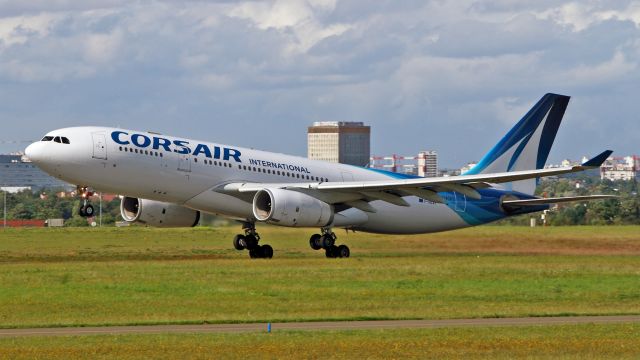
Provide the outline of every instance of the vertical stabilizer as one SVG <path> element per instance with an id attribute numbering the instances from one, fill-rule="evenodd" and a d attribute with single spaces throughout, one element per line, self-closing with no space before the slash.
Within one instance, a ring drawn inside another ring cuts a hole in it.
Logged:
<path id="1" fill-rule="evenodd" d="M 544 167 L 557 132 L 570 98 L 567 96 L 549 93 L 543 96 L 533 108 L 481 159 L 479 163 L 463 175 L 505 172 L 523 170 L 540 169 Z M 536 186 L 536 179 L 531 179 L 504 184 L 512 190 L 528 194 L 533 194 Z"/>

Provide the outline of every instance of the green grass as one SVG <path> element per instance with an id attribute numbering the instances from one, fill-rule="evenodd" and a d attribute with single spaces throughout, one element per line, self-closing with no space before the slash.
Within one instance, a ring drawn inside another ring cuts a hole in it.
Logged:
<path id="1" fill-rule="evenodd" d="M 36 337 L 0 339 L 0 357 L 14 359 L 46 358 L 51 359 L 103 359 L 107 358 L 130 359 L 148 358 L 157 359 L 227 359 L 231 358 L 254 359 L 270 358 L 276 359 L 325 358 L 349 359 L 426 358 L 559 358 L 582 359 L 637 359 L 640 352 L 640 327 L 636 324 L 606 325 L 577 325 L 528 327 L 416 329 L 353 331 L 325 331 L 303 332 L 286 331 L 270 333 L 119 335 L 68 337 Z"/>
<path id="2" fill-rule="evenodd" d="M 414 236 L 391 236 L 339 233 L 341 241 L 351 245 L 353 257 L 349 259 L 329 259 L 308 247 L 309 229 L 286 229 L 265 227 L 259 232 L 277 251 L 273 260 L 250 260 L 245 252 L 231 250 L 231 239 L 237 228 L 205 229 L 36 229 L 0 231 L 0 327 L 64 326 L 83 325 L 325 320 L 330 319 L 376 319 L 532 316 L 583 314 L 640 314 L 640 227 L 537 228 L 483 227 L 441 234 Z"/>

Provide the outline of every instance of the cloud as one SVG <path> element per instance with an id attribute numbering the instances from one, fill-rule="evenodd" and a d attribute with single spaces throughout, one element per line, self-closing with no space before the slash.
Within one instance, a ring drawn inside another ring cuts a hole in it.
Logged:
<path id="1" fill-rule="evenodd" d="M 4 136 L 37 138 L 48 128 L 86 124 L 120 125 L 304 155 L 306 125 L 320 119 L 364 121 L 373 126 L 374 153 L 414 153 L 425 148 L 439 150 L 442 164 L 453 167 L 477 159 L 543 94 L 550 91 L 575 95 L 558 139 L 559 159 L 596 152 L 618 138 L 621 152 L 635 152 L 631 134 L 640 130 L 636 120 L 640 53 L 640 6 L 634 1 L 599 1 L 571 2 L 548 0 L 529 2 L 506 0 L 484 1 L 368 1 L 356 0 L 131 2 L 125 1 L 0 1 L 0 117 L 3 121 L 24 120 L 35 126 L 12 126 Z M 563 130 L 577 136 L 563 138 Z M 624 127 L 623 136 L 614 130 Z M 601 119 L 615 119 L 614 125 Z"/>

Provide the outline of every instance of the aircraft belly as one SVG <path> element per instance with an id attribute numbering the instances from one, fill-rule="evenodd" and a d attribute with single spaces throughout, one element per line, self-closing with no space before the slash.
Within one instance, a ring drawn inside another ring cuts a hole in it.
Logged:
<path id="1" fill-rule="evenodd" d="M 191 208 L 200 210 L 209 213 L 221 215 L 230 217 L 243 219 L 252 218 L 252 204 L 232 196 L 210 190 L 207 190 L 192 198 L 184 204 Z"/>
<path id="2" fill-rule="evenodd" d="M 471 226 L 454 210 L 444 204 L 422 203 L 411 201 L 411 206 L 407 207 L 398 206 L 380 201 L 370 203 L 377 209 L 377 213 L 368 213 L 369 219 L 364 225 L 356 227 L 356 230 L 379 233 L 390 234 L 413 234 L 435 232 L 467 227 Z"/>

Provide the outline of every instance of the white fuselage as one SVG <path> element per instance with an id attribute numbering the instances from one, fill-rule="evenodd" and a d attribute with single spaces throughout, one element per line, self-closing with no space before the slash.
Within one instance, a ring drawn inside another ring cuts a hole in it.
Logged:
<path id="1" fill-rule="evenodd" d="M 392 175 L 349 165 L 330 163 L 282 154 L 179 138 L 144 132 L 102 127 L 76 127 L 52 131 L 47 136 L 68 138 L 69 144 L 52 141 L 35 142 L 27 150 L 27 154 L 40 168 L 56 177 L 73 184 L 91 187 L 99 191 L 172 203 L 209 213 L 255 222 L 252 208 L 252 198 L 230 194 L 223 189 L 225 185 L 239 183 L 263 183 L 267 184 L 379 180 L 388 180 Z M 473 203 L 460 194 L 450 193 L 445 204 L 433 203 L 414 196 L 403 197 L 411 206 L 398 206 L 380 200 L 369 203 L 377 212 L 365 212 L 351 207 L 343 211 L 349 220 L 341 221 L 337 218 L 335 226 L 380 233 L 425 233 L 477 225 L 479 222 L 469 221 L 468 207 Z"/>

